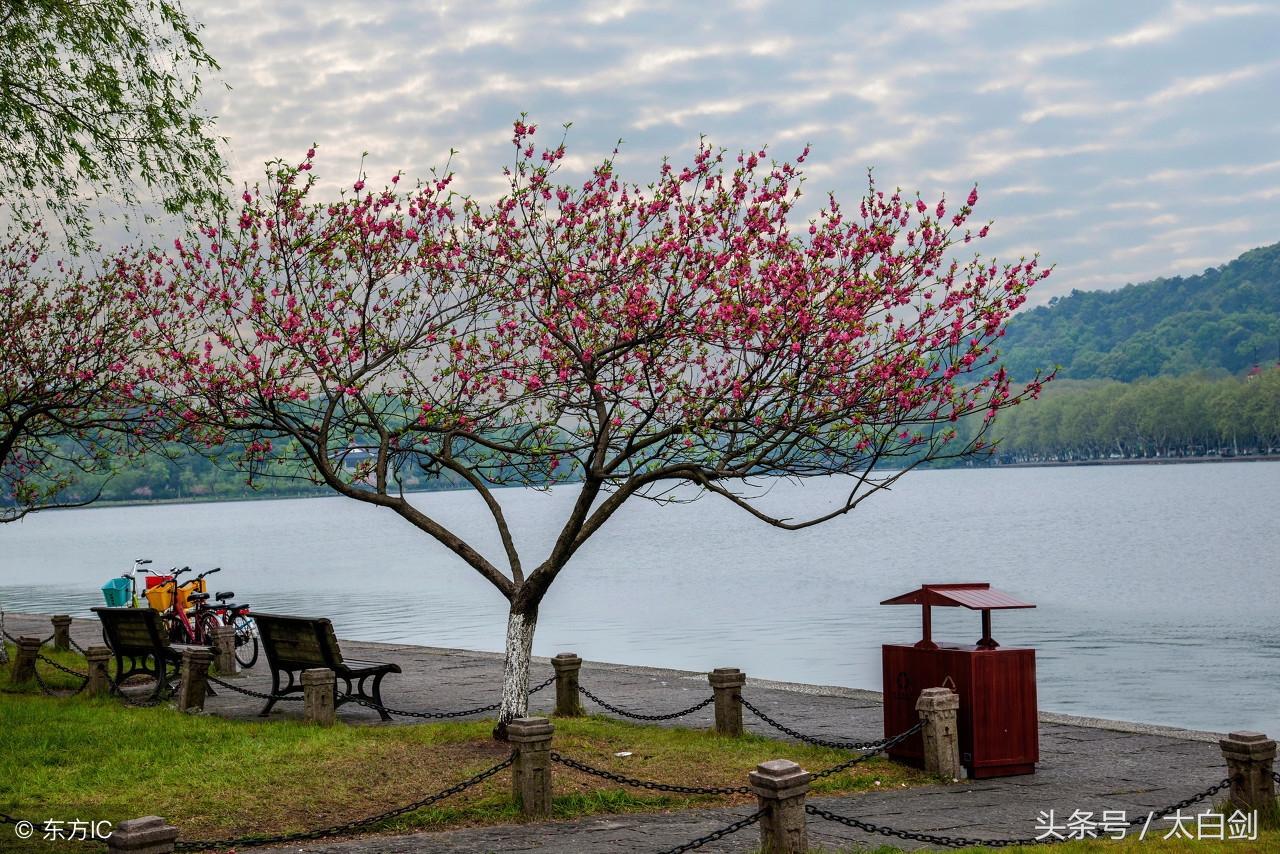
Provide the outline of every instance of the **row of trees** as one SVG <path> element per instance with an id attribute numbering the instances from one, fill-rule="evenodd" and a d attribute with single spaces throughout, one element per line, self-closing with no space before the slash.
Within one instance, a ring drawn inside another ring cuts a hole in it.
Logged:
<path id="1" fill-rule="evenodd" d="M 1084 383 L 1062 380 L 1036 404 L 1018 407 L 1001 418 L 996 430 L 999 440 L 996 462 L 1017 462 L 1184 457 L 1280 453 L 1280 365 L 1241 377 L 1165 377 L 1128 384 L 1114 382 Z"/>

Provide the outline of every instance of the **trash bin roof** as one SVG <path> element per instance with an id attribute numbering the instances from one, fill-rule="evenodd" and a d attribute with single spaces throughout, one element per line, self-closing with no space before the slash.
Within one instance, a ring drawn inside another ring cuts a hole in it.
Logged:
<path id="1" fill-rule="evenodd" d="M 989 583 L 962 583 L 960 584 L 925 584 L 919 589 L 882 601 L 881 605 L 906 605 L 961 606 L 975 610 L 984 610 L 1034 608 L 1034 604 L 1024 602 L 1002 591 L 991 588 Z"/>

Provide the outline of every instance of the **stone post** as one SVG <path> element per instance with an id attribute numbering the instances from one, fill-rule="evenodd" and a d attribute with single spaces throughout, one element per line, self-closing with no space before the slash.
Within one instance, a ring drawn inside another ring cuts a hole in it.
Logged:
<path id="1" fill-rule="evenodd" d="M 51 617 L 51 622 L 54 630 L 53 641 L 53 647 L 55 650 L 66 651 L 70 650 L 70 628 L 72 621 L 71 615 L 56 615 Z"/>
<path id="2" fill-rule="evenodd" d="M 804 854 L 808 851 L 805 806 L 804 802 L 812 775 L 794 762 L 780 759 L 761 763 L 749 775 L 750 788 L 757 795 L 759 808 L 765 813 L 760 822 L 761 854 Z"/>
<path id="3" fill-rule="evenodd" d="M 556 704 L 555 702 L 555 716 L 574 717 L 583 715 L 584 711 L 579 694 L 579 682 L 582 659 L 574 653 L 568 652 L 556 654 L 551 660 L 555 673 Z"/>
<path id="4" fill-rule="evenodd" d="M 304 715 L 307 720 L 325 726 L 334 724 L 336 717 L 335 707 L 336 679 L 333 671 L 327 668 L 316 668 L 303 671 L 300 679 L 304 689 Z"/>
<path id="5" fill-rule="evenodd" d="M 740 689 L 746 683 L 746 675 L 736 668 L 717 668 L 708 675 L 709 682 L 714 694 L 715 732 L 720 735 L 737 737 L 743 734 L 742 707 L 739 698 Z"/>
<path id="6" fill-rule="evenodd" d="M 88 664 L 88 683 L 86 687 L 87 696 L 98 697 L 109 695 L 111 688 L 111 684 L 109 676 L 109 662 L 112 657 L 112 652 L 107 646 L 90 646 L 85 653 Z"/>
<path id="7" fill-rule="evenodd" d="M 1230 799 L 1234 807 L 1243 811 L 1255 810 L 1261 813 L 1274 809 L 1276 795 L 1275 782 L 1272 774 L 1277 751 L 1277 742 L 1260 733 L 1248 731 L 1237 731 L 1230 734 L 1219 742 L 1231 778 Z"/>
<path id="8" fill-rule="evenodd" d="M 15 684 L 21 684 L 35 679 L 37 656 L 42 644 L 41 639 L 23 636 L 17 639 L 17 648 L 12 665 L 11 674 L 11 681 Z"/>
<path id="9" fill-rule="evenodd" d="M 532 818 L 547 818 L 551 814 L 552 782 L 550 751 L 554 727 L 545 717 L 527 717 L 512 720 L 507 727 L 508 740 L 517 754 L 513 764 L 513 797 L 520 806 L 523 815 Z"/>
<path id="10" fill-rule="evenodd" d="M 223 676 L 234 676 L 238 671 L 238 664 L 235 657 L 235 627 L 226 625 L 220 625 L 213 628 L 210 642 L 215 654 L 214 663 L 219 674 Z"/>
<path id="11" fill-rule="evenodd" d="M 149 816 L 141 818 L 123 821 L 114 827 L 107 841 L 108 854 L 173 854 L 179 829 L 166 823 L 164 819 L 156 816 Z"/>
<path id="12" fill-rule="evenodd" d="M 960 760 L 958 732 L 959 695 L 945 687 L 923 689 L 915 706 L 923 724 L 921 733 L 925 771 L 950 779 L 961 779 L 966 775 Z"/>
<path id="13" fill-rule="evenodd" d="M 178 709 L 182 711 L 203 711 L 206 694 L 208 690 L 208 671 L 214 657 L 209 650 L 202 648 L 187 648 L 182 651 L 182 672 L 177 701 Z"/>

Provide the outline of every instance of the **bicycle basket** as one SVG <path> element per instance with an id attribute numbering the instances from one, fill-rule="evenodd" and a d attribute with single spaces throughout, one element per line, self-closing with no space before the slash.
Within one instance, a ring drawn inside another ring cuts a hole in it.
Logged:
<path id="1" fill-rule="evenodd" d="M 130 604 L 132 589 L 130 580 L 122 577 L 111 578 L 101 589 L 108 607 L 126 607 Z"/>
<path id="2" fill-rule="evenodd" d="M 169 609 L 172 604 L 173 598 L 173 589 L 171 584 L 169 585 L 152 586 L 145 590 L 145 596 L 151 608 L 160 611 L 165 611 Z"/>
<path id="3" fill-rule="evenodd" d="M 198 579 L 200 580 L 187 582 L 181 585 L 178 594 L 178 600 L 180 608 L 185 611 L 191 609 L 191 604 L 189 598 L 192 593 L 203 593 L 207 592 L 207 586 L 204 579 Z M 171 585 L 168 589 L 172 591 Z"/>

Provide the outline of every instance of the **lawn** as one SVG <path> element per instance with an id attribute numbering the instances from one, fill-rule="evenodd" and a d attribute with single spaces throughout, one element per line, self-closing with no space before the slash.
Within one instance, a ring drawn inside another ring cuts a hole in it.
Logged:
<path id="1" fill-rule="evenodd" d="M 30 686 L 16 694 L 6 666 L 0 679 L 0 728 L 6 747 L 0 754 L 0 812 L 31 820 L 121 820 L 155 813 L 181 828 L 183 839 L 208 839 L 311 830 L 374 815 L 421 799 L 496 764 L 508 756 L 509 746 L 491 740 L 492 721 L 435 723 L 412 726 L 346 725 L 322 728 L 294 720 L 245 721 L 179 713 L 168 707 L 128 708 L 116 700 L 46 697 Z M 785 756 L 816 772 L 849 759 L 848 753 L 752 736 L 725 739 L 703 730 L 634 725 L 603 717 L 556 719 L 555 750 L 575 760 L 632 777 L 691 786 L 742 786 L 757 763 Z M 680 809 L 693 806 L 755 804 L 751 795 L 689 796 L 631 788 L 559 766 L 555 767 L 554 816 L 563 819 L 603 813 Z M 510 796 L 510 772 L 502 772 L 459 795 L 375 826 L 379 833 L 521 821 Z M 931 783 L 929 775 L 878 758 L 814 783 L 814 792 L 833 793 Z M 75 687 L 79 682 L 40 662 L 40 671 L 49 685 Z M 49 656 L 83 672 L 83 658 L 67 653 Z M 67 850 L 65 843 L 29 843 L 22 851 Z"/>

